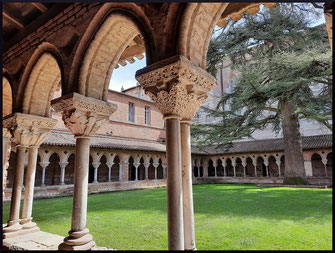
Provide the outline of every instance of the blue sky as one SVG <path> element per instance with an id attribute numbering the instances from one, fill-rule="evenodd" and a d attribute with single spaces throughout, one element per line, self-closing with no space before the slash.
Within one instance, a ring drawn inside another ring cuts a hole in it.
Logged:
<path id="1" fill-rule="evenodd" d="M 122 86 L 125 89 L 135 86 L 137 82 L 135 78 L 135 72 L 140 69 L 145 67 L 146 65 L 146 57 L 145 57 L 141 60 L 137 60 L 139 59 L 135 58 L 135 63 L 131 64 L 127 62 L 127 65 L 123 67 L 119 65 L 119 68 L 114 70 L 112 76 L 111 81 L 110 79 L 109 89 L 120 91 Z M 316 22 L 312 24 L 313 26 L 325 23 L 324 15 L 320 15 L 319 19 L 315 21 Z M 262 4 L 260 8 L 263 8 Z"/>
<path id="2" fill-rule="evenodd" d="M 123 67 L 121 66 L 113 71 L 112 77 L 110 81 L 109 88 L 110 89 L 118 91 L 122 91 L 121 90 L 122 85 L 124 89 L 129 88 L 135 86 L 137 82 L 135 78 L 135 72 L 140 69 L 145 67 L 146 65 L 146 57 L 145 57 L 141 60 L 137 60 L 139 59 L 135 58 L 135 63 L 131 64 L 127 62 L 127 65 Z"/>

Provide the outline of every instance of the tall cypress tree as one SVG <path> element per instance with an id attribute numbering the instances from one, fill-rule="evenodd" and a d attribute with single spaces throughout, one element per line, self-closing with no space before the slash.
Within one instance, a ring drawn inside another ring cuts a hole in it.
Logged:
<path id="1" fill-rule="evenodd" d="M 207 144 L 231 147 L 232 141 L 246 137 L 251 138 L 253 132 L 271 125 L 277 133 L 282 129 L 284 142 L 285 164 L 284 184 L 305 184 L 306 182 L 301 137 L 299 127 L 299 120 L 303 118 L 317 120 L 323 124 L 331 130 L 332 98 L 332 56 L 327 33 L 323 25 L 312 27 L 310 25 L 314 9 L 310 4 L 280 3 L 276 7 L 264 10 L 255 15 L 244 14 L 244 19 L 237 22 L 232 21 L 223 29 L 212 36 L 208 53 L 208 71 L 214 74 L 223 61 L 229 62 L 229 67 L 237 73 L 236 85 L 231 93 L 223 94 L 216 108 L 205 110 L 217 121 L 209 124 L 192 124 L 192 139 L 199 145 Z"/>

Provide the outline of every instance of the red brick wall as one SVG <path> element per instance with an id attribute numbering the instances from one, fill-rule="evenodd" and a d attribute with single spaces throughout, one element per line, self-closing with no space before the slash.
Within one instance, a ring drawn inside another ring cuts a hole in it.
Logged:
<path id="1" fill-rule="evenodd" d="M 164 126 L 164 120 L 162 119 L 162 115 L 152 102 L 141 99 L 128 95 L 117 92 L 111 91 L 109 93 L 108 101 L 117 105 L 118 105 L 118 109 L 111 115 L 109 124 L 105 124 L 99 129 L 97 133 L 111 135 L 117 137 L 134 138 L 144 140 L 149 140 L 160 141 L 166 138 Z M 61 113 L 53 112 L 52 117 L 59 120 L 54 128 L 55 129 L 62 129 L 67 130 L 63 122 Z M 133 103 L 135 107 L 135 123 L 128 121 L 129 102 Z M 145 106 L 150 107 L 150 125 L 145 125 Z M 54 96 L 58 98 L 58 95 Z"/>

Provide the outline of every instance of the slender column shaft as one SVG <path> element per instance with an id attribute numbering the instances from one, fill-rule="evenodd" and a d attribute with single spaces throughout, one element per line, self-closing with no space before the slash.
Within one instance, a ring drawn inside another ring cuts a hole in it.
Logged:
<path id="1" fill-rule="evenodd" d="M 72 219 L 71 228 L 74 232 L 78 231 L 82 231 L 85 227 L 86 223 L 87 209 L 88 183 L 89 158 L 90 144 L 90 139 L 88 138 L 76 137 L 76 154 L 75 159 L 74 182 L 74 193 L 73 200 Z"/>
<path id="2" fill-rule="evenodd" d="M 113 165 L 114 164 L 107 164 L 108 168 L 108 182 L 111 182 L 111 169 Z M 119 181 L 123 180 L 122 179 L 122 171 L 123 170 L 119 169 L 119 179 L 120 177 Z M 121 165 L 119 165 L 119 168 L 121 168 Z"/>
<path id="3" fill-rule="evenodd" d="M 247 165 L 246 164 L 242 164 L 243 168 L 243 176 L 246 177 L 246 167 Z"/>
<path id="4" fill-rule="evenodd" d="M 255 161 L 253 160 L 254 167 L 255 173 L 255 177 L 257 177 L 257 161 Z"/>
<path id="5" fill-rule="evenodd" d="M 60 184 L 63 185 L 65 184 L 65 169 L 68 163 L 68 162 L 63 163 L 63 162 L 59 164 L 61 168 L 61 173 Z"/>
<path id="6" fill-rule="evenodd" d="M 12 189 L 12 193 L 10 211 L 10 216 L 9 220 L 8 225 L 12 224 L 19 223 L 20 205 L 22 188 L 24 173 L 24 167 L 25 155 L 26 147 L 18 146 L 17 149 L 17 153 L 16 168 L 14 176 L 14 180 Z"/>
<path id="7" fill-rule="evenodd" d="M 139 165 L 141 164 L 134 164 L 135 168 L 136 168 L 135 171 L 135 181 L 139 180 L 138 179 L 138 175 Z"/>
<path id="8" fill-rule="evenodd" d="M 36 146 L 32 146 L 30 147 L 29 148 L 29 153 L 28 164 L 26 172 L 25 188 L 23 205 L 22 216 L 21 224 L 27 223 L 29 222 L 30 224 L 26 226 L 24 225 L 23 224 L 23 228 L 30 228 L 36 225 L 35 223 L 31 223 L 32 216 L 33 197 L 34 193 L 35 176 L 38 151 L 38 147 Z"/>
<path id="9" fill-rule="evenodd" d="M 154 179 L 157 179 L 157 169 L 159 165 L 159 164 L 156 166 L 154 166 Z"/>
<path id="10" fill-rule="evenodd" d="M 167 188 L 168 220 L 168 250 L 184 250 L 184 242 L 183 219 L 183 207 L 182 184 L 181 166 L 180 125 L 180 120 L 176 118 L 166 118 L 166 137 L 167 141 L 166 144 L 167 166 L 168 167 L 167 174 Z"/>
<path id="11" fill-rule="evenodd" d="M 267 164 L 266 169 L 266 176 L 269 177 L 269 166 Z"/>
<path id="12" fill-rule="evenodd" d="M 278 171 L 278 176 L 280 177 L 281 176 L 281 172 L 280 165 L 281 165 L 280 160 L 278 163 L 277 161 Z"/>
<path id="13" fill-rule="evenodd" d="M 94 164 L 94 179 L 93 183 L 98 183 L 98 166 L 100 166 L 96 164 L 95 166 Z"/>
<path id="14" fill-rule="evenodd" d="M 167 172 L 167 167 L 165 163 L 163 164 L 162 162 L 163 170 L 163 177 L 164 179 L 167 178 L 166 174 L 167 176 L 166 170 Z"/>
<path id="15" fill-rule="evenodd" d="M 226 166 L 224 166 L 224 177 L 226 177 L 227 176 L 226 171 Z"/>
<path id="16" fill-rule="evenodd" d="M 145 168 L 145 180 L 148 180 L 148 169 L 150 165 L 150 164 L 151 163 L 147 164 L 148 163 L 144 164 Z"/>
<path id="17" fill-rule="evenodd" d="M 325 172 L 325 177 L 328 177 L 327 166 L 327 159 L 325 158 L 321 160 L 323 161 L 322 162 L 324 166 Z"/>
<path id="18" fill-rule="evenodd" d="M 236 177 L 236 164 L 232 164 L 233 168 L 234 177 Z"/>
<path id="19" fill-rule="evenodd" d="M 181 130 L 181 141 L 182 163 L 182 173 L 183 207 L 184 231 L 184 244 L 185 250 L 195 250 L 195 242 L 194 219 L 193 201 L 192 184 L 192 172 L 191 153 L 190 130 L 190 124 L 182 122 L 180 126 Z"/>
<path id="20" fill-rule="evenodd" d="M 45 186 L 45 174 L 46 166 L 43 166 L 42 169 L 42 181 L 41 185 L 44 186 Z"/>
<path id="21" fill-rule="evenodd" d="M 217 166 L 214 166 L 215 171 L 214 169 L 215 175 L 213 176 L 217 177 Z"/>

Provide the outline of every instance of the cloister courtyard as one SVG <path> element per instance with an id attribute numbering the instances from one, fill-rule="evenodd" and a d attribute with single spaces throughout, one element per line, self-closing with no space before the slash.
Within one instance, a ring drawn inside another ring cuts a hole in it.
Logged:
<path id="1" fill-rule="evenodd" d="M 237 2 L 162 2 L 158 3 L 128 2 L 67 2 L 61 3 L 37 2 L 3 2 L 2 103 L 2 131 L 3 135 L 2 170 L 2 250 L 170 250 L 332 250 L 332 51 L 332 2 L 319 3 Z"/>
<path id="2" fill-rule="evenodd" d="M 195 233 L 198 250 L 332 250 L 332 189 L 272 187 L 258 187 L 254 185 L 218 184 L 193 185 L 195 224 Z M 155 189 L 92 194 L 88 196 L 87 225 L 95 239 L 97 246 L 103 246 L 110 249 L 127 250 L 167 250 L 167 224 L 166 187 Z M 33 209 L 35 221 L 42 231 L 67 236 L 68 228 L 71 223 L 72 197 L 62 197 L 58 198 L 35 200 Z M 9 208 L 9 203 L 5 203 L 3 207 L 3 224 L 8 220 Z"/>

